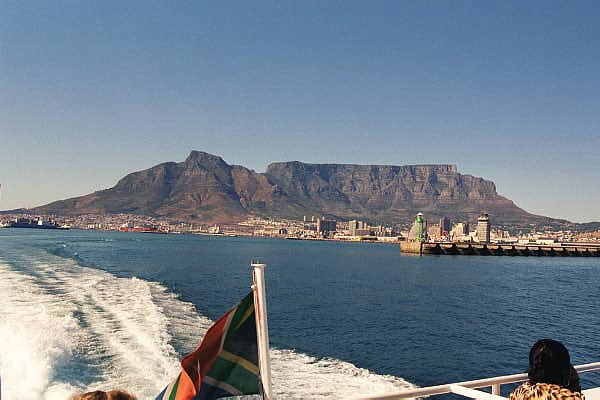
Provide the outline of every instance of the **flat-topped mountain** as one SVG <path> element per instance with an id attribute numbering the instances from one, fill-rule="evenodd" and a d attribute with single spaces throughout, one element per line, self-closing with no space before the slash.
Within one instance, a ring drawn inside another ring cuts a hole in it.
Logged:
<path id="1" fill-rule="evenodd" d="M 540 224 L 554 221 L 549 218 L 532 215 L 516 206 L 512 201 L 497 194 L 494 183 L 485 179 L 458 173 L 455 165 L 410 165 L 406 166 L 335 164 L 309 164 L 296 161 L 271 163 L 265 173 L 257 173 L 242 166 L 227 164 L 221 157 L 198 151 L 192 151 L 186 160 L 180 163 L 168 162 L 125 176 L 114 187 L 83 196 L 55 202 L 35 209 L 38 213 L 65 215 L 127 213 L 208 222 L 222 222 L 239 220 L 249 215 L 292 217 L 298 218 L 306 215 L 327 216 L 342 219 L 361 219 L 392 224 L 410 221 L 421 210 L 431 219 L 447 216 L 455 220 L 471 220 L 482 211 L 488 212 L 496 223 L 531 223 Z"/>

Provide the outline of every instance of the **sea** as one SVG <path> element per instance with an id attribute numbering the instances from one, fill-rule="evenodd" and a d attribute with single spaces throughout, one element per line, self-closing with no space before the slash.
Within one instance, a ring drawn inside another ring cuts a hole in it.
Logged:
<path id="1" fill-rule="evenodd" d="M 397 245 L 189 235 L 176 235 L 70 230 L 0 229 L 0 371 L 2 400 L 64 400 L 75 392 L 121 388 L 134 393 L 141 399 L 152 399 L 177 375 L 180 357 L 195 349 L 209 325 L 250 291 L 252 259 L 265 263 L 273 387 L 276 399 L 346 399 L 409 388 L 525 372 L 529 347 L 540 338 L 554 338 L 567 345 L 574 365 L 600 361 L 600 258 L 439 256 L 402 256 Z M 600 375 L 588 372 L 581 377 L 583 388 L 600 385 Z"/>

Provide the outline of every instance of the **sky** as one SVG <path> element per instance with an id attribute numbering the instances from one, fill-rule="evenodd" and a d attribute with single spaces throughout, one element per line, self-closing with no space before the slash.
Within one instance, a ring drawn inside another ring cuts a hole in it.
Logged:
<path id="1" fill-rule="evenodd" d="M 600 221 L 600 22 L 600 1 L 275 1 L 271 2 L 131 1 L 3 1 L 0 7 L 0 210 L 36 206 L 110 187 L 128 173 L 168 161 L 183 161 L 192 149 L 220 155 L 225 161 L 263 172 L 270 162 L 296 160 L 314 163 L 397 164 L 456 164 L 459 172 L 494 181 L 498 192 L 529 212 L 579 222 Z"/>

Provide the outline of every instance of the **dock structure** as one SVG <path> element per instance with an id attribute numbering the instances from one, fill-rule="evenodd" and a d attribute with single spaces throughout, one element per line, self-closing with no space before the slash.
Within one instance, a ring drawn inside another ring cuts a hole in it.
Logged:
<path id="1" fill-rule="evenodd" d="M 550 245 L 528 244 L 524 245 L 510 244 L 478 243 L 422 242 L 418 241 L 404 241 L 400 243 L 400 249 L 401 253 L 422 255 L 426 254 L 433 255 L 468 255 L 491 256 L 560 256 L 583 257 L 600 257 L 600 246 L 596 245 L 570 244 L 558 244 Z"/>

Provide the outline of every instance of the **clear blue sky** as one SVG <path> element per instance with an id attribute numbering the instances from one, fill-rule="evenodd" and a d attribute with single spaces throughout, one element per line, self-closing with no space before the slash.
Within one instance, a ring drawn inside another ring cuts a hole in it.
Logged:
<path id="1" fill-rule="evenodd" d="M 222 156 L 228 162 L 262 171 L 273 161 L 287 161 L 381 164 L 456 163 L 460 172 L 494 180 L 499 192 L 530 212 L 577 221 L 600 221 L 600 3 L 595 1 L 379 1 L 169 2 L 7 1 L 0 3 L 0 209 L 35 206 L 113 186 L 124 174 L 166 161 L 182 161 L 193 148 Z"/>

